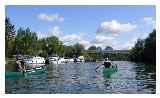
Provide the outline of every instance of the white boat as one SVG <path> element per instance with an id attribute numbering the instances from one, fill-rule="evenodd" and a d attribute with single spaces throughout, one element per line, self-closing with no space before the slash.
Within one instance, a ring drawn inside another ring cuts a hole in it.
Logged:
<path id="1" fill-rule="evenodd" d="M 58 61 L 59 65 L 61 63 L 65 63 L 67 61 L 63 58 L 60 58 Z"/>
<path id="2" fill-rule="evenodd" d="M 64 58 L 65 62 L 65 63 L 69 63 L 69 59 L 68 58 Z"/>
<path id="3" fill-rule="evenodd" d="M 79 62 L 84 62 L 85 61 L 84 56 L 79 56 L 77 60 Z"/>
<path id="4" fill-rule="evenodd" d="M 68 62 L 70 63 L 74 62 L 74 59 L 69 59 Z"/>
<path id="5" fill-rule="evenodd" d="M 45 64 L 45 58 L 37 56 L 33 57 L 32 57 L 24 60 L 27 66 L 28 65 L 30 67 L 38 67 L 46 65 Z"/>
<path id="6" fill-rule="evenodd" d="M 25 59 L 25 62 L 28 64 L 45 64 L 45 59 L 42 57 L 36 56 L 31 58 Z"/>

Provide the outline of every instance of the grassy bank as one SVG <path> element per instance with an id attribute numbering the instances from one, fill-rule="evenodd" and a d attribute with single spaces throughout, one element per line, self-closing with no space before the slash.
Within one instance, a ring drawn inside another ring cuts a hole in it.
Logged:
<path id="1" fill-rule="evenodd" d="M 6 57 L 5 60 L 6 64 L 5 65 L 5 69 L 6 71 L 10 71 L 14 69 L 13 68 L 15 64 L 16 59 L 14 58 L 10 58 Z"/>

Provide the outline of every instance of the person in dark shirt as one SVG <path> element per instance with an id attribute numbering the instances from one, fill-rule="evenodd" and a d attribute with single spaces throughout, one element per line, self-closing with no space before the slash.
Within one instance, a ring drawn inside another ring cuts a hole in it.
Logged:
<path id="1" fill-rule="evenodd" d="M 96 70 L 101 66 L 103 65 L 105 68 L 111 68 L 113 64 L 112 63 L 108 58 L 105 58 L 103 64 L 99 65 L 100 66 L 97 66 L 95 70 Z"/>
<path id="2" fill-rule="evenodd" d="M 106 58 L 103 64 L 105 68 L 110 68 L 112 64 L 110 60 L 107 58 Z"/>

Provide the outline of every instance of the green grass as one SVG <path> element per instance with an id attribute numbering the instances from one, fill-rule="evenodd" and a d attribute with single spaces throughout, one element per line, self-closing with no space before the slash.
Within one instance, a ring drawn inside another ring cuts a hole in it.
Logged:
<path id="1" fill-rule="evenodd" d="M 10 71 L 13 70 L 15 63 L 16 59 L 14 58 L 10 58 L 6 57 L 5 60 L 5 69 L 6 71 Z"/>

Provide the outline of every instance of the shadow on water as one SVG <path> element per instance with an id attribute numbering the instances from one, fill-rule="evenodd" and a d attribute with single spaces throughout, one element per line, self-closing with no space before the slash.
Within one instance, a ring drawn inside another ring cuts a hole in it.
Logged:
<path id="1" fill-rule="evenodd" d="M 150 93 L 151 93 L 155 94 L 156 90 L 156 84 L 155 86 L 156 82 L 156 73 L 154 68 L 149 65 L 146 65 L 142 63 L 138 63 L 136 67 L 135 66 L 136 78 L 137 81 L 141 81 L 142 82 L 138 83 L 138 87 L 139 86 L 143 87 L 140 89 L 137 90 L 139 91 L 149 89 L 150 89 Z"/>

